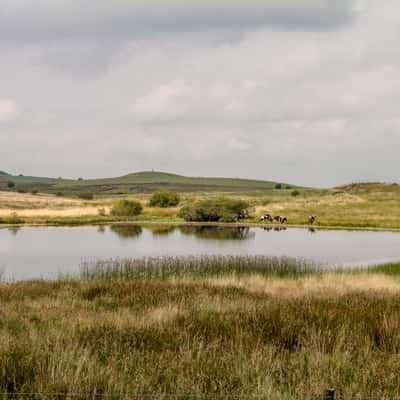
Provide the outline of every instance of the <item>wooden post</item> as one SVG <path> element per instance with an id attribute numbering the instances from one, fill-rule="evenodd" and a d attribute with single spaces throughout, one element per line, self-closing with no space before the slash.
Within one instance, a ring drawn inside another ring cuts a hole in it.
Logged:
<path id="1" fill-rule="evenodd" d="M 331 388 L 329 390 L 328 388 L 325 392 L 324 400 L 334 400 L 335 398 L 335 390 Z"/>

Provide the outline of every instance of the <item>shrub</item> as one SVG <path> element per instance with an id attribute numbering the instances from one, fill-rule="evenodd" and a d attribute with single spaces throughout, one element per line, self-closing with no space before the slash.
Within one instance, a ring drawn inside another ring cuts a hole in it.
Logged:
<path id="1" fill-rule="evenodd" d="M 31 192 L 32 195 L 37 195 L 38 194 L 38 190 L 37 189 L 33 189 Z"/>
<path id="2" fill-rule="evenodd" d="M 78 198 L 82 199 L 83 200 L 93 200 L 94 196 L 93 193 L 89 192 L 83 192 L 78 194 Z"/>
<path id="3" fill-rule="evenodd" d="M 131 216 L 135 216 L 140 215 L 143 210 L 143 208 L 140 202 L 131 200 L 121 200 L 116 204 L 115 204 L 111 210 L 111 215 L 116 216 L 121 216 L 126 217 Z"/>
<path id="4" fill-rule="evenodd" d="M 7 183 L 7 187 L 10 189 L 14 188 L 15 187 L 15 183 L 12 181 L 8 181 Z"/>
<path id="5" fill-rule="evenodd" d="M 56 196 L 58 197 L 62 197 L 64 195 L 63 192 L 56 192 Z"/>
<path id="6" fill-rule="evenodd" d="M 248 212 L 249 204 L 242 200 L 220 198 L 215 199 L 210 199 L 198 201 L 192 205 L 188 205 L 182 208 L 179 215 L 187 221 L 218 222 L 234 222 L 248 217 Z"/>
<path id="7" fill-rule="evenodd" d="M 168 191 L 158 191 L 154 193 L 153 194 L 150 200 L 149 205 L 152 207 L 160 207 L 164 208 L 177 206 L 178 205 L 180 201 L 180 197 L 179 196 L 176 192 Z"/>
<path id="8" fill-rule="evenodd" d="M 300 195 L 300 192 L 297 190 L 293 190 L 291 193 L 292 196 L 295 197 Z"/>
<path id="9" fill-rule="evenodd" d="M 282 184 L 279 183 L 275 185 L 275 189 L 279 189 L 277 190 L 282 189 Z"/>

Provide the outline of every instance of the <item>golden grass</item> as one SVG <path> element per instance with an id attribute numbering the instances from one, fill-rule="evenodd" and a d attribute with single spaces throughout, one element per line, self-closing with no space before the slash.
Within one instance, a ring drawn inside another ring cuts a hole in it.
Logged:
<path id="1" fill-rule="evenodd" d="M 325 274 L 292 279 L 267 278 L 260 276 L 248 276 L 242 277 L 234 275 L 220 278 L 212 278 L 206 279 L 207 284 L 217 287 L 234 288 L 243 289 L 251 293 L 262 294 L 284 299 L 293 299 L 310 296 L 329 297 L 343 296 L 355 292 L 381 291 L 394 294 L 400 292 L 400 280 L 392 277 L 386 276 L 382 274 L 364 274 L 358 273 L 353 275 L 346 273 L 325 273 Z"/>
<path id="2" fill-rule="evenodd" d="M 284 399 L 320 398 L 327 387 L 335 387 L 340 398 L 392 398 L 400 391 L 398 376 L 400 343 L 400 280 L 378 274 L 327 274 L 317 276 L 278 279 L 255 276 L 212 278 L 199 280 L 173 279 L 167 281 L 111 280 L 3 283 L 0 287 L 0 391 L 16 392 L 85 393 L 80 398 L 92 398 L 93 393 L 114 394 L 116 398 L 129 398 L 128 393 L 149 393 L 167 397 L 165 393 L 180 393 L 218 398 L 239 396 Z"/>

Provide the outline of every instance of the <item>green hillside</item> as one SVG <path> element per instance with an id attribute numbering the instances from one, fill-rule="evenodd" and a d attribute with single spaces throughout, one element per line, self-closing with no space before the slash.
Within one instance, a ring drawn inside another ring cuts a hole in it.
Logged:
<path id="1" fill-rule="evenodd" d="M 63 180 L 51 178 L 32 177 L 4 175 L 0 177 L 0 188 L 5 187 L 8 181 L 13 181 L 21 190 L 30 190 L 37 185 L 39 190 L 50 192 L 57 192 L 70 193 L 88 191 L 97 193 L 112 194 L 135 192 L 150 192 L 159 189 L 169 189 L 184 192 L 209 191 L 247 191 L 266 190 L 275 188 L 277 182 L 257 180 L 226 178 L 188 177 L 169 173 L 150 171 L 145 171 L 114 178 L 82 180 Z M 282 187 L 286 187 L 290 185 L 282 183 Z"/>

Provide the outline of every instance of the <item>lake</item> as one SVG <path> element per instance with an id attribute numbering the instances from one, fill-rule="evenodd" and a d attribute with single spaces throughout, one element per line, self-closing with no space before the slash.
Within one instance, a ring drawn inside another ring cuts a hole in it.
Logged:
<path id="1" fill-rule="evenodd" d="M 368 265 L 392 261 L 400 261 L 400 233 L 387 232 L 329 230 L 313 230 L 292 228 L 284 229 L 267 229 L 256 227 L 239 227 L 185 226 L 159 226 L 116 225 L 104 227 L 42 227 L 4 228 L 0 229 L 0 269 L 4 279 L 21 280 L 37 278 L 55 278 L 61 274 L 79 273 L 81 263 L 113 258 L 133 258 L 149 256 L 214 255 L 263 255 L 296 257 L 308 259 L 325 264 L 345 266 Z"/>

